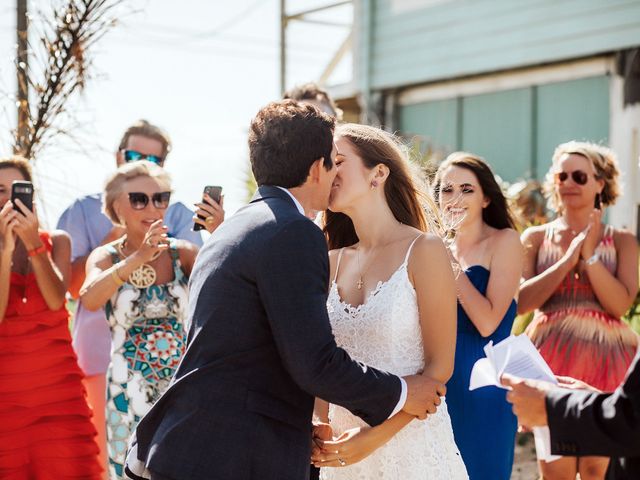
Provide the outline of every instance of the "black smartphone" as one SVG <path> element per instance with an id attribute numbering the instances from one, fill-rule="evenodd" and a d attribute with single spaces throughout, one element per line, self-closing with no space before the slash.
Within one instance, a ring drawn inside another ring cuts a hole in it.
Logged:
<path id="1" fill-rule="evenodd" d="M 203 193 L 203 197 L 205 193 L 210 196 L 215 202 L 220 203 L 222 191 L 222 186 L 205 186 Z M 198 223 L 194 223 L 193 231 L 197 231 L 205 229 L 205 227 Z M 198 218 L 204 220 L 204 217 L 198 215 Z M 203 199 L 203 203 L 209 203 Z"/>
<path id="2" fill-rule="evenodd" d="M 599 193 L 595 195 L 594 208 L 601 210 L 601 196 Z"/>
<path id="3" fill-rule="evenodd" d="M 27 181 L 13 181 L 12 186 L 11 199 L 13 206 L 14 210 L 18 211 L 22 213 L 16 204 L 16 200 L 20 199 L 23 204 L 30 210 L 33 211 L 33 193 L 34 191 L 32 182 Z"/>

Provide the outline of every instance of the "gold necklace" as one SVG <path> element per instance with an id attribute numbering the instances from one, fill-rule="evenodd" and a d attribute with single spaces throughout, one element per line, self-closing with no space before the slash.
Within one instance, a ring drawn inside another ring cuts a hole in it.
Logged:
<path id="1" fill-rule="evenodd" d="M 359 274 L 359 277 L 356 283 L 357 290 L 361 290 L 364 285 L 363 277 L 367 272 L 371 266 L 373 262 L 369 262 L 364 271 L 362 271 L 360 264 L 360 262 L 359 245 L 356 249 L 357 258 L 357 262 Z M 386 246 L 388 245 L 383 245 Z"/>
<path id="2" fill-rule="evenodd" d="M 144 263 L 137 268 L 128 276 L 128 282 L 138 289 L 145 289 L 154 284 L 157 278 L 156 270 L 150 265 L 146 263 Z M 124 251 L 124 246 L 126 242 L 126 237 L 124 237 L 118 245 L 118 251 L 123 258 L 128 258 Z M 159 250 L 150 261 L 153 261 L 158 258 L 161 253 Z"/>
<path id="3" fill-rule="evenodd" d="M 361 290 L 363 285 L 362 277 L 362 273 L 360 265 L 359 247 L 356 248 L 357 261 L 358 265 L 359 277 L 356 283 L 357 290 Z"/>

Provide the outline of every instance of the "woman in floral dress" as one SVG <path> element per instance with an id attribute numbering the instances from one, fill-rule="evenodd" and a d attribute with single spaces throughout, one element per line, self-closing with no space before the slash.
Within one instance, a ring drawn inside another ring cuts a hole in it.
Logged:
<path id="1" fill-rule="evenodd" d="M 197 253 L 197 247 L 185 241 L 168 238 L 163 218 L 170 199 L 170 180 L 165 171 L 150 162 L 143 161 L 127 164 L 119 168 L 105 186 L 105 212 L 114 222 L 124 227 L 125 235 L 116 241 L 94 250 L 87 261 L 87 277 L 81 293 L 82 303 L 89 309 L 105 308 L 112 335 L 111 363 L 107 375 L 107 405 L 106 410 L 110 478 L 125 478 L 123 469 L 129 439 L 138 422 L 167 387 L 178 365 L 185 348 L 187 328 L 185 322 L 187 315 L 187 281 Z"/>

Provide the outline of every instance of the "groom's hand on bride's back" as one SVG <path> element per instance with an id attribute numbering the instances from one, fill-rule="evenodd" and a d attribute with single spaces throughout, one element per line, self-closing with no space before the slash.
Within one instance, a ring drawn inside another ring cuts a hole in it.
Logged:
<path id="1" fill-rule="evenodd" d="M 403 410 L 407 413 L 413 415 L 422 420 L 426 419 L 428 414 L 433 414 L 441 403 L 440 397 L 446 395 L 446 387 L 443 383 L 425 376 L 417 375 L 403 377 L 407 384 L 407 398 Z"/>

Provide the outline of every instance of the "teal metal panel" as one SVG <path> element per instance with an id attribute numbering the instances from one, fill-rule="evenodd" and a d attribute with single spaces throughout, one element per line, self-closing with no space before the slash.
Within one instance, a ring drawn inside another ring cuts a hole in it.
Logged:
<path id="1" fill-rule="evenodd" d="M 533 88 L 526 88 L 467 97 L 462 100 L 462 146 L 463 150 L 480 155 L 492 166 L 493 170 L 505 180 L 512 181 L 530 176 L 532 160 L 533 106 Z"/>
<path id="2" fill-rule="evenodd" d="M 458 123 L 457 100 L 452 98 L 447 100 L 422 103 L 401 107 L 399 114 L 399 127 L 402 134 L 412 140 L 419 142 L 422 149 L 429 149 L 447 154 L 457 149 L 457 142 L 458 134 L 457 129 Z"/>
<path id="3" fill-rule="evenodd" d="M 455 0 L 415 7 L 419 3 L 402 0 L 377 0 L 373 12 L 372 43 L 370 51 L 371 86 L 376 89 L 416 84 L 443 79 L 578 58 L 640 45 L 640 0 Z"/>
<path id="4" fill-rule="evenodd" d="M 572 140 L 585 140 L 607 144 L 609 135 L 609 77 L 603 76 L 558 83 L 538 87 L 537 96 L 537 168 L 537 178 L 543 178 L 549 168 L 553 151 L 558 144 Z"/>

